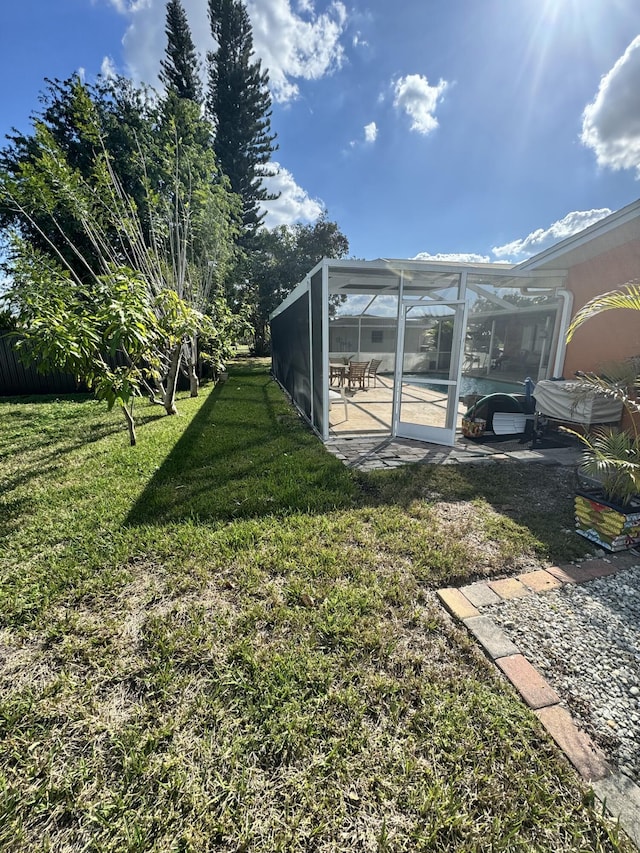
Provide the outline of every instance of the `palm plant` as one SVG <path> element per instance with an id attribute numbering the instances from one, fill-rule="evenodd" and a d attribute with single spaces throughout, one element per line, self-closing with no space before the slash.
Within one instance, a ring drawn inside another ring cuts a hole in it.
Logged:
<path id="1" fill-rule="evenodd" d="M 640 493 L 640 437 L 635 420 L 640 413 L 638 394 L 640 390 L 640 358 L 634 357 L 623 362 L 604 365 L 598 373 L 580 374 L 583 394 L 595 391 L 620 401 L 630 416 L 630 427 L 625 431 L 619 431 L 608 428 L 597 428 L 590 435 L 584 436 L 576 433 L 585 446 L 580 472 L 599 481 L 606 498 L 624 504 Z M 600 295 L 586 303 L 576 314 L 567 331 L 567 342 L 570 342 L 577 329 L 590 319 L 608 310 L 623 309 L 640 311 L 640 283 L 632 281 L 616 289 Z"/>

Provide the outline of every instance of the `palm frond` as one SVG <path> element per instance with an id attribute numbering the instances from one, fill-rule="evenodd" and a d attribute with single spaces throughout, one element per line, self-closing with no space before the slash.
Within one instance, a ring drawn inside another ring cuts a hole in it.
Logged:
<path id="1" fill-rule="evenodd" d="M 640 311 L 640 282 L 630 281 L 621 287 L 598 296 L 586 303 L 576 314 L 571 323 L 567 332 L 566 341 L 570 342 L 576 330 L 588 320 L 605 311 L 617 309 L 628 309 Z"/>
<path id="2" fill-rule="evenodd" d="M 597 429 L 588 437 L 582 437 L 586 450 L 581 460 L 580 472 L 594 477 L 602 484 L 602 488 L 606 496 L 626 503 L 634 496 L 640 493 L 640 450 L 634 438 L 624 431 L 618 432 L 608 429 Z"/>

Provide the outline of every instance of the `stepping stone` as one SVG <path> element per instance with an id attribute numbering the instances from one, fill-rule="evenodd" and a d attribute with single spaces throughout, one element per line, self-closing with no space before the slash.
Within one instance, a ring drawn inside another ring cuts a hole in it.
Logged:
<path id="1" fill-rule="evenodd" d="M 603 779 L 610 775 L 610 771 L 603 754 L 592 742 L 588 735 L 576 727 L 569 713 L 560 704 L 535 710 L 536 714 L 552 737 L 582 777 L 589 782 Z"/>
<path id="2" fill-rule="evenodd" d="M 521 582 L 514 578 L 508 578 L 488 582 L 489 587 L 502 599 L 513 599 L 526 596 L 531 594 L 531 590 L 524 586 Z"/>
<path id="3" fill-rule="evenodd" d="M 502 599 L 488 586 L 487 582 L 475 582 L 475 583 L 461 587 L 460 590 L 469 600 L 475 607 L 480 607 L 498 603 Z"/>
<path id="4" fill-rule="evenodd" d="M 622 827 L 640 850 L 640 789 L 632 780 L 620 773 L 614 773 L 609 777 L 595 782 L 593 788 L 596 795 L 601 801 L 606 803 L 607 810 L 613 815 L 614 819 L 619 820 Z"/>
<path id="5" fill-rule="evenodd" d="M 525 586 L 535 592 L 541 592 L 561 587 L 561 582 L 549 572 L 545 570 L 537 570 L 516 576 Z"/>

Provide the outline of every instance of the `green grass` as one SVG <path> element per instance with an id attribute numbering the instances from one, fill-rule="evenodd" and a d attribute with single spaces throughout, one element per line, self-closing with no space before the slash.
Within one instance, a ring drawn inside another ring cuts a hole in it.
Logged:
<path id="1" fill-rule="evenodd" d="M 585 544 L 565 531 L 571 524 L 570 482 L 564 471 L 515 464 L 492 468 L 420 466 L 366 475 L 348 471 L 305 429 L 259 362 L 238 363 L 225 385 L 179 401 L 180 417 L 161 417 L 153 407 L 140 407 L 139 446 L 130 449 L 120 419 L 89 398 L 0 402 L 0 849 L 10 851 L 481 851 L 627 851 L 616 830 L 589 806 L 589 798 L 530 712 L 435 603 L 436 587 L 577 555 Z"/>

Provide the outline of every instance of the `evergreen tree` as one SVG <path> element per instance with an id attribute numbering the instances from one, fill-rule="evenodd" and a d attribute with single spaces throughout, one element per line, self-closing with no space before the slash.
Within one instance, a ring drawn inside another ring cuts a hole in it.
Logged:
<path id="1" fill-rule="evenodd" d="M 165 31 L 167 38 L 167 45 L 165 51 L 166 58 L 161 62 L 161 69 L 160 78 L 169 92 L 173 92 L 180 98 L 187 99 L 197 102 L 202 102 L 202 89 L 199 73 L 200 65 L 191 34 L 185 10 L 179 0 L 168 0 L 166 10 L 166 24 Z"/>
<path id="2" fill-rule="evenodd" d="M 252 29 L 243 0 L 209 0 L 209 12 L 212 34 L 217 46 L 216 52 L 208 52 L 209 74 L 209 86 L 207 104 L 215 129 L 214 149 L 221 169 L 229 178 L 232 191 L 241 196 L 243 203 L 243 244 L 249 245 L 264 216 L 259 210 L 260 202 L 278 197 L 268 193 L 263 184 L 266 166 L 274 149 L 273 143 L 275 136 L 270 133 L 271 98 L 268 86 L 268 73 L 262 70 L 260 60 L 254 59 Z"/>

